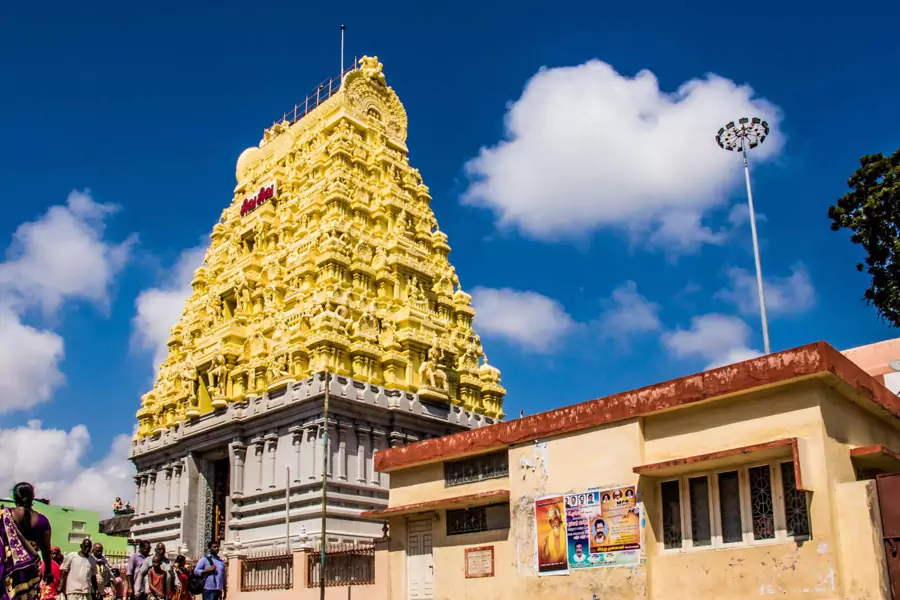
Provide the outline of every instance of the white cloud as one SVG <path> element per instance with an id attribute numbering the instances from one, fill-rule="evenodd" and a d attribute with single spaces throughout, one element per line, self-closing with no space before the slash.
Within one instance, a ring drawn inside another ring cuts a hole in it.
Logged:
<path id="1" fill-rule="evenodd" d="M 741 318 L 725 315 L 712 313 L 694 317 L 691 322 L 691 327 L 686 330 L 680 328 L 663 334 L 662 341 L 665 348 L 676 358 L 701 358 L 707 361 L 706 370 L 760 356 L 760 352 L 749 347 L 748 343 L 752 333 L 750 328 Z"/>
<path id="2" fill-rule="evenodd" d="M 731 206 L 727 218 L 728 221 L 733 228 L 741 227 L 749 223 L 749 205 L 745 203 L 739 203 Z M 757 211 L 756 212 L 755 216 L 757 224 L 767 221 L 766 215 Z"/>
<path id="3" fill-rule="evenodd" d="M 141 292 L 135 301 L 136 313 L 133 319 L 134 341 L 141 347 L 153 350 L 154 369 L 166 358 L 168 350 L 166 343 L 172 327 L 177 323 L 183 312 L 185 303 L 192 291 L 191 283 L 194 271 L 202 264 L 206 249 L 205 245 L 184 250 L 171 270 L 170 276 L 160 287 L 147 289 Z"/>
<path id="4" fill-rule="evenodd" d="M 64 377 L 58 366 L 64 357 L 64 343 L 61 337 L 50 331 L 36 329 L 22 323 L 17 314 L 0 303 L 0 414 L 28 408 L 48 400 L 55 389 L 63 383 Z"/>
<path id="5" fill-rule="evenodd" d="M 662 327 L 658 314 L 661 307 L 645 298 L 637 292 L 637 287 L 635 281 L 628 281 L 614 289 L 609 299 L 604 302 L 604 310 L 600 318 L 601 335 L 617 338 L 623 341 L 631 334 L 646 333 L 656 331 Z"/>
<path id="6" fill-rule="evenodd" d="M 131 498 L 134 490 L 133 476 L 134 468 L 127 458 L 130 446 L 130 436 L 122 434 L 114 439 L 106 456 L 98 462 L 86 465 L 86 457 L 91 445 L 90 435 L 85 425 L 76 425 L 69 431 L 43 428 L 40 421 L 30 421 L 26 426 L 0 430 L 0 441 L 5 457 L 0 463 L 0 490 L 8 490 L 19 481 L 28 481 L 35 486 L 37 496 L 47 498 L 54 504 L 90 509 L 108 513 L 115 497 Z"/>
<path id="7" fill-rule="evenodd" d="M 95 203 L 88 192 L 73 191 L 68 197 L 66 205 L 53 206 L 38 220 L 20 225 L 15 232 L 5 262 L 0 265 L 0 289 L 13 308 L 38 306 L 47 314 L 52 314 L 64 300 L 85 300 L 105 308 L 109 301 L 109 289 L 114 278 L 124 265 L 137 238 L 133 235 L 120 244 L 111 244 L 104 239 L 105 219 L 118 209 L 115 205 Z"/>
<path id="8" fill-rule="evenodd" d="M 137 236 L 131 236 L 118 245 L 104 240 L 105 219 L 116 210 L 116 206 L 94 202 L 88 192 L 71 192 L 65 205 L 53 206 L 37 220 L 20 225 L 13 234 L 6 261 L 0 264 L 0 413 L 24 409 L 48 400 L 65 379 L 58 367 L 64 356 L 64 344 L 62 338 L 52 331 L 38 329 L 24 323 L 23 316 L 33 308 L 41 309 L 46 315 L 53 315 L 63 302 L 71 300 L 89 301 L 104 310 L 109 304 L 109 290 L 113 280 L 125 263 Z"/>
<path id="9" fill-rule="evenodd" d="M 791 275 L 784 277 L 764 278 L 764 291 L 768 316 L 777 316 L 802 313 L 812 308 L 815 303 L 815 292 L 805 265 L 798 263 L 791 267 Z M 756 277 L 754 273 L 741 268 L 731 268 L 727 273 L 731 286 L 716 293 L 716 297 L 736 305 L 741 313 L 748 315 L 758 313 L 759 307 Z"/>
<path id="10" fill-rule="evenodd" d="M 477 287 L 472 292 L 474 308 L 476 312 L 476 328 L 481 335 L 503 339 L 526 350 L 539 353 L 552 351 L 565 335 L 577 325 L 559 302 L 535 292 Z"/>
<path id="11" fill-rule="evenodd" d="M 783 144 L 778 108 L 755 95 L 751 88 L 714 75 L 685 82 L 673 93 L 662 92 L 653 73 L 641 70 L 634 78 L 620 75 L 608 64 L 595 60 L 573 67 L 542 69 L 528 81 L 520 98 L 511 105 L 505 117 L 505 139 L 482 151 L 465 166 L 471 183 L 462 201 L 493 209 L 501 226 L 515 227 L 529 237 L 544 240 L 557 240 L 591 232 L 602 227 L 620 227 L 635 235 L 648 234 L 651 243 L 676 252 L 690 251 L 703 243 L 722 243 L 723 237 L 701 223 L 709 209 L 725 201 L 730 190 L 741 184 L 741 162 L 735 154 L 721 150 L 713 139 L 718 129 L 731 120 L 747 115 L 767 118 L 772 132 L 767 142 L 754 151 L 754 160 L 761 162 L 776 156 Z"/>

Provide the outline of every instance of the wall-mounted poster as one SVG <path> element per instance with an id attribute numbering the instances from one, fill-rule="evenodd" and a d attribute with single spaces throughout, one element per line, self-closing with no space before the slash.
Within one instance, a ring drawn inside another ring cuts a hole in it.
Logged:
<path id="1" fill-rule="evenodd" d="M 600 513 L 600 496 L 598 491 L 591 491 L 583 493 L 565 495 L 565 503 L 566 527 L 568 543 L 568 561 L 570 569 L 579 569 L 594 566 L 590 561 L 591 550 L 590 541 L 590 530 L 591 524 Z"/>
<path id="2" fill-rule="evenodd" d="M 559 575 L 568 573 L 567 549 L 568 545 L 566 533 L 565 508 L 564 499 L 562 495 L 542 497 L 535 499 L 536 559 L 538 575 Z"/>
<path id="3" fill-rule="evenodd" d="M 641 510 L 636 497 L 636 486 L 632 485 L 565 495 L 568 554 L 570 569 L 638 564 L 641 556 Z"/>

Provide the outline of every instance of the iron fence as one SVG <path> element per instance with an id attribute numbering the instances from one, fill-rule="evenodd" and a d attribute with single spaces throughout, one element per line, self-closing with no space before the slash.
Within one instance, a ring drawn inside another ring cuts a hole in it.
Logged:
<path id="1" fill-rule="evenodd" d="M 375 552 L 373 544 L 355 543 L 348 544 L 329 544 L 326 551 L 326 561 L 324 583 L 326 587 L 362 585 L 375 585 Z M 321 560 L 321 551 L 307 553 L 307 566 L 308 572 L 307 587 L 312 588 L 320 587 Z"/>
<path id="2" fill-rule="evenodd" d="M 266 556 L 251 557 L 241 560 L 241 592 L 264 591 L 293 589 L 293 558 L 291 553 Z"/>

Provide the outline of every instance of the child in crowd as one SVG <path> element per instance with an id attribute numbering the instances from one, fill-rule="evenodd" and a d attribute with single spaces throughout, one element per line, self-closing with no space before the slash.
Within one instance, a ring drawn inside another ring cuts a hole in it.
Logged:
<path id="1" fill-rule="evenodd" d="M 120 570 L 114 567 L 111 571 L 112 577 L 110 589 L 111 593 L 110 595 L 113 600 L 125 600 L 126 590 L 125 582 L 121 576 Z"/>
<path id="2" fill-rule="evenodd" d="M 155 554 L 152 560 L 152 565 L 147 574 L 147 600 L 170 600 L 169 573 L 162 568 L 162 558 L 159 554 Z"/>

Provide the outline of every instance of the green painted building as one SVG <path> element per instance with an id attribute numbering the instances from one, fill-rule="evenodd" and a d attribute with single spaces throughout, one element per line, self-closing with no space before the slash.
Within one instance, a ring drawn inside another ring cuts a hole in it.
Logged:
<path id="1" fill-rule="evenodd" d="M 126 555 L 128 549 L 127 538 L 107 535 L 99 532 L 100 512 L 46 504 L 36 500 L 33 509 L 47 517 L 51 524 L 52 530 L 52 545 L 59 546 L 64 553 L 77 551 L 81 542 L 85 537 L 89 537 L 92 541 L 102 543 L 104 547 L 104 553 L 112 558 Z M 0 498 L 0 507 L 14 506 L 13 500 Z"/>

